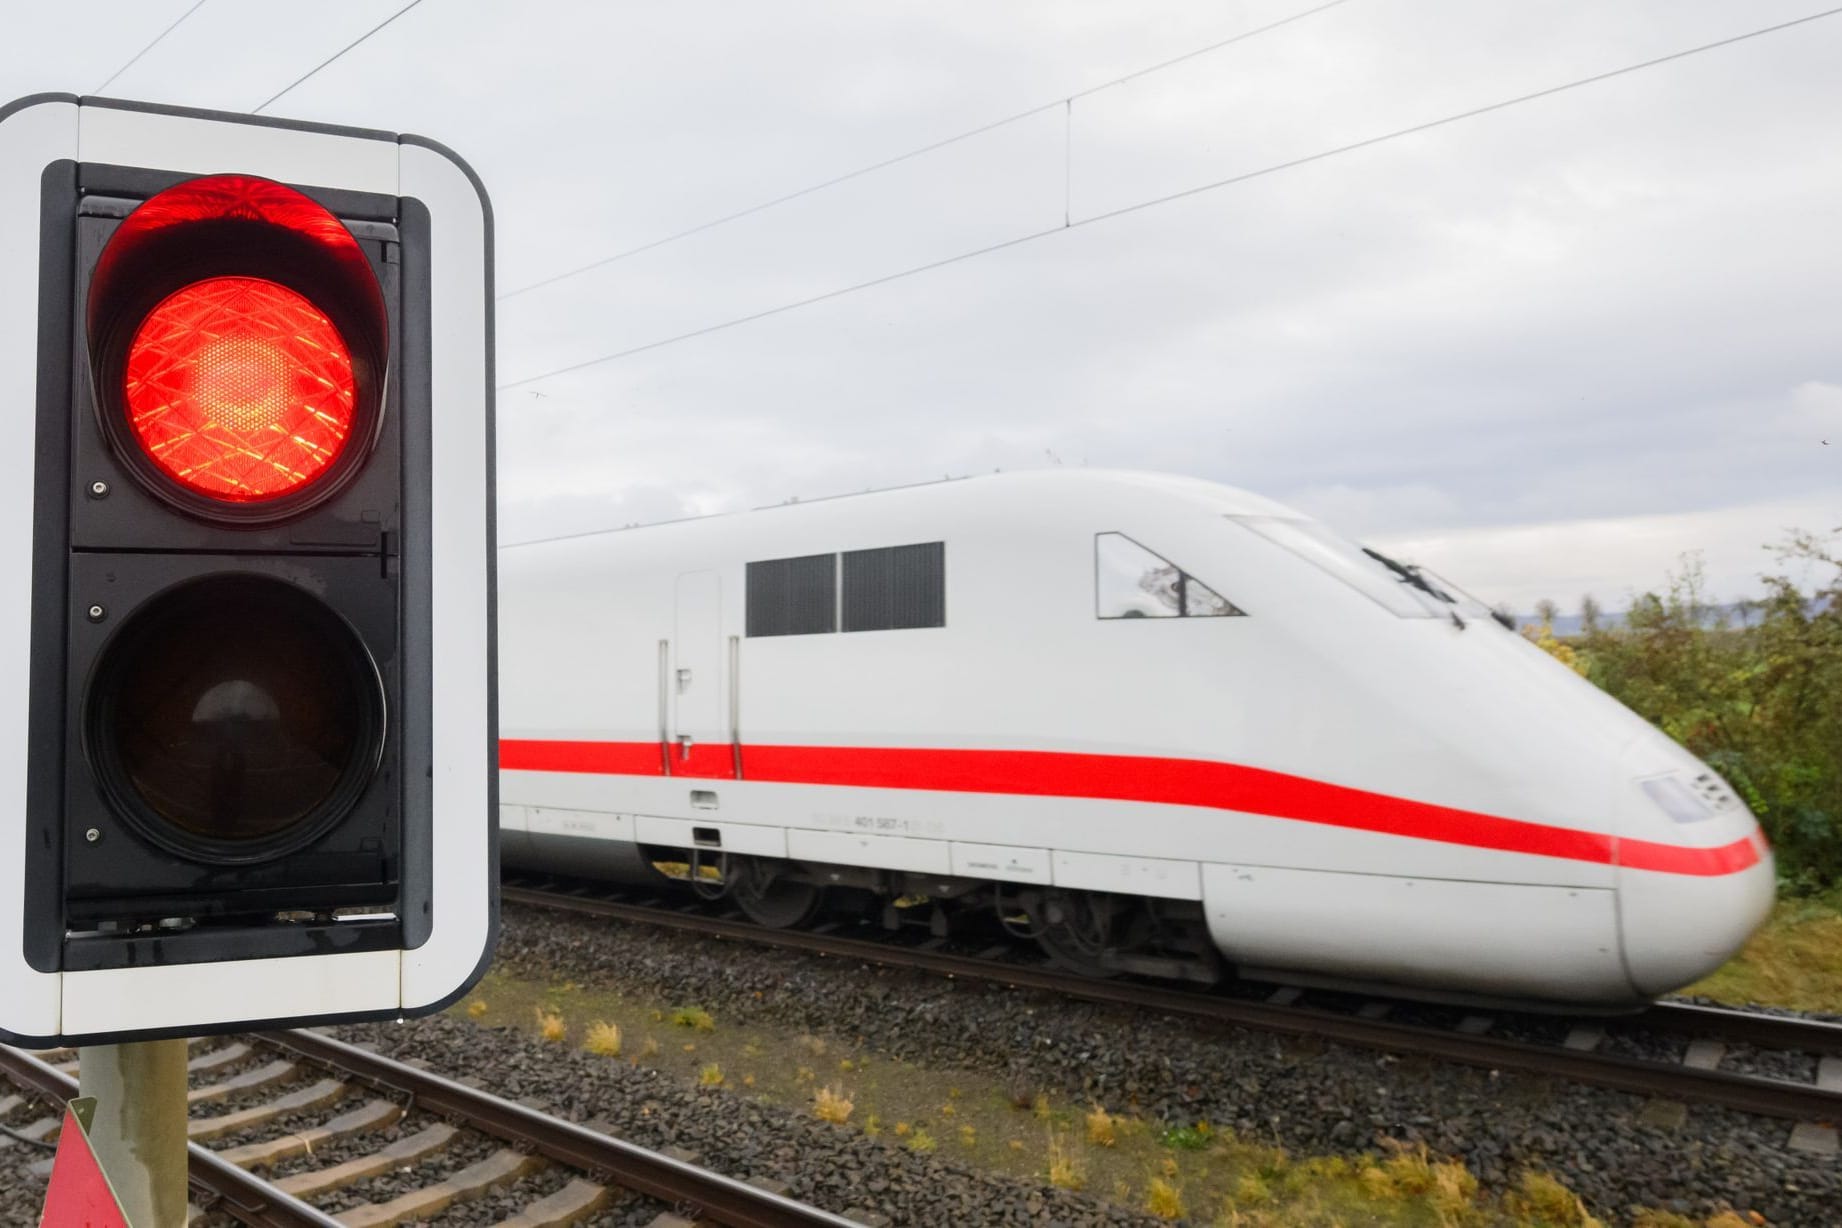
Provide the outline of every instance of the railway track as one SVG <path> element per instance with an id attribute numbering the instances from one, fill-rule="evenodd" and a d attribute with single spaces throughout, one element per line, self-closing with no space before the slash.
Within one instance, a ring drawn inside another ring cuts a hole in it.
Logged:
<path id="1" fill-rule="evenodd" d="M 1837 1124 L 1842 1122 L 1842 1024 L 1665 1001 L 1634 1015 L 1608 1019 L 1566 1020 L 1516 1013 L 1434 1009 L 1415 1003 L 1269 986 L 1260 997 L 1132 980 L 1098 980 L 1002 956 L 996 947 L 980 955 L 954 953 L 934 939 L 921 945 L 817 930 L 771 930 L 694 905 L 675 906 L 635 902 L 587 885 L 558 886 L 509 881 L 501 888 L 504 901 L 684 930 L 715 938 L 756 943 L 1132 1007 L 1277 1033 L 1313 1037 L 1390 1052 L 1574 1080 L 1656 1098 L 1664 1106 L 1695 1101 L 1796 1122 L 1787 1143 L 1798 1149 L 1834 1153 L 1838 1148 Z M 1734 1050 L 1764 1050 L 1808 1069 L 1808 1081 L 1719 1068 Z M 1681 1047 L 1681 1061 L 1660 1060 L 1641 1051 Z M 1659 1045 L 1658 1036 L 1687 1044 Z"/>
<path id="2" fill-rule="evenodd" d="M 235 1223 L 273 1228 L 378 1228 L 407 1223 L 441 1223 L 444 1213 L 501 1190 L 531 1191 L 530 1200 L 498 1221 L 498 1228 L 562 1228 L 612 1213 L 644 1213 L 634 1199 L 659 1203 L 658 1225 L 720 1224 L 741 1228 L 849 1228 L 853 1221 L 792 1200 L 775 1190 L 736 1180 L 675 1157 L 640 1147 L 315 1032 L 283 1031 L 192 1043 L 189 1180 L 196 1224 Z M 66 1050 L 38 1056 L 0 1045 L 0 1071 L 20 1092 L 0 1099 L 0 1119 L 37 1111 L 16 1133 L 40 1141 L 54 1140 L 63 1102 L 77 1094 L 75 1053 Z M 395 1173 L 381 1197 L 364 1197 L 364 1184 Z M 289 1170 L 270 1181 L 258 1173 Z M 366 1136 L 394 1134 L 387 1143 Z"/>

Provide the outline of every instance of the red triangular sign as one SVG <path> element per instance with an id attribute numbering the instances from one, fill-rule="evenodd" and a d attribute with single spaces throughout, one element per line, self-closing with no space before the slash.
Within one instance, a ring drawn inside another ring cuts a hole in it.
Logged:
<path id="1" fill-rule="evenodd" d="M 94 1153 L 83 1124 L 74 1109 L 68 1107 L 60 1135 L 39 1228 L 130 1228 L 128 1221 Z"/>

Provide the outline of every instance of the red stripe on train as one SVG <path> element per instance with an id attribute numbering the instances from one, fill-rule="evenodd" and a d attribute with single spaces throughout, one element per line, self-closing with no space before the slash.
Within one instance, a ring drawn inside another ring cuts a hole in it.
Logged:
<path id="1" fill-rule="evenodd" d="M 1751 836 L 1717 848 L 1696 848 L 1629 839 L 1614 842 L 1611 836 L 1435 805 L 1241 765 L 1185 759 L 1034 751 L 750 745 L 745 747 L 747 779 L 759 782 L 1086 798 L 1208 807 L 1466 846 L 1687 875 L 1712 876 L 1738 872 L 1757 864 L 1761 853 Z M 501 769 L 627 775 L 662 775 L 658 743 L 509 740 L 500 742 Z M 726 746 L 697 748 L 696 762 L 674 773 L 705 778 L 730 775 Z"/>

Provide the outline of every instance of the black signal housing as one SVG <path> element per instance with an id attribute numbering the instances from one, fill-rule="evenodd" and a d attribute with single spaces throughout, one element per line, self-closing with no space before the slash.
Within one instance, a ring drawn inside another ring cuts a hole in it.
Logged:
<path id="1" fill-rule="evenodd" d="M 60 829 L 36 856 L 57 892 L 59 925 L 28 927 L 27 958 L 36 969 L 66 971 L 414 946 L 429 930 L 426 840 L 405 839 L 404 816 L 420 807 L 428 786 L 403 772 L 405 748 L 427 743 L 427 640 L 404 633 L 403 538 L 427 538 L 428 496 L 405 482 L 405 464 L 428 456 L 428 388 L 395 361 L 407 330 L 426 333 L 426 214 L 394 198 L 273 183 L 251 176 L 189 176 L 79 163 L 62 186 L 68 249 L 44 254 L 68 270 L 71 401 L 60 493 L 69 526 L 62 547 L 69 602 L 58 611 L 61 768 L 33 764 L 38 791 L 62 796 Z M 138 328 L 170 295 L 214 278 L 262 279 L 303 298 L 331 324 L 351 357 L 351 421 L 341 449 L 325 470 L 270 498 L 224 499 L 189 487 L 159 466 L 128 419 L 128 362 Z M 428 349 L 412 334 L 410 354 Z"/>

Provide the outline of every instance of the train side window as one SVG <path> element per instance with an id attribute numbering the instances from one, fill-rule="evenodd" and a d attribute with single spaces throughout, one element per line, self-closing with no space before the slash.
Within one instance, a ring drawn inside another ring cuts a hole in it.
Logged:
<path id="1" fill-rule="evenodd" d="M 1096 535 L 1096 615 L 1102 619 L 1150 617 L 1207 617 L 1242 616 L 1244 612 L 1187 572 L 1123 534 L 1110 532 Z"/>
<path id="2" fill-rule="evenodd" d="M 836 554 L 825 554 L 752 562 L 746 565 L 746 634 L 750 637 L 798 635 L 829 633 L 836 629 Z"/>
<path id="3" fill-rule="evenodd" d="M 941 627 L 945 625 L 944 582 L 944 542 L 934 542 L 845 552 L 843 556 L 842 597 L 842 628 L 844 632 Z"/>

